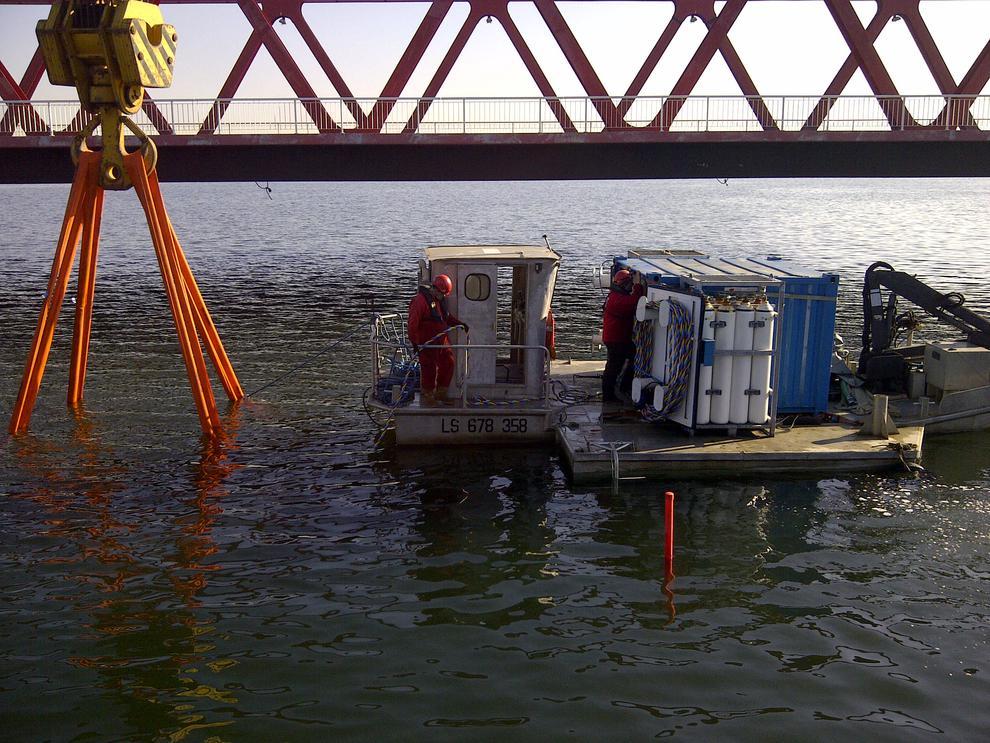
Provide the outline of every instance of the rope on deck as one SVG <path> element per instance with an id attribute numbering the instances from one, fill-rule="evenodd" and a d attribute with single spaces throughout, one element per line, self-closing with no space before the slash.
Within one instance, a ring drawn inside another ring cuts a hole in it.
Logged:
<path id="1" fill-rule="evenodd" d="M 637 322 L 634 331 L 634 343 L 636 347 L 634 370 L 638 377 L 651 379 L 665 388 L 662 408 L 658 410 L 648 403 L 641 406 L 641 413 L 646 421 L 655 422 L 665 420 L 683 405 L 688 386 L 693 348 L 693 325 L 688 309 L 676 300 L 667 298 L 670 309 L 670 322 L 667 329 L 667 364 L 670 379 L 666 382 L 652 375 L 655 332 L 655 320 Z"/>

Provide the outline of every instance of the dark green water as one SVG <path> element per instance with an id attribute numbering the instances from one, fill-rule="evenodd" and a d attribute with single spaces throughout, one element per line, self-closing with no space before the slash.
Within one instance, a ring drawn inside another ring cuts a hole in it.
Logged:
<path id="1" fill-rule="evenodd" d="M 66 307 L 29 435 L 0 439 L 0 710 L 5 740 L 27 741 L 643 740 L 674 735 L 704 740 L 981 740 L 989 724 L 990 436 L 983 434 L 929 440 L 922 479 L 899 475 L 777 481 L 639 482 L 611 490 L 570 486 L 552 449 L 401 452 L 378 448 L 360 403 L 369 365 L 363 332 L 318 362 L 223 415 L 232 439 L 218 448 L 202 444 L 157 269 L 131 193 L 107 199 L 85 412 L 75 418 L 64 407 L 72 306 Z M 586 277 L 602 258 L 635 246 L 693 247 L 733 255 L 776 253 L 844 275 L 840 322 L 854 343 L 860 276 L 878 258 L 966 294 L 975 308 L 990 308 L 984 215 L 990 182 L 924 181 L 809 182 L 274 185 L 273 202 L 252 185 L 174 185 L 165 190 L 177 230 L 244 386 L 254 390 L 367 320 L 371 307 L 402 310 L 413 290 L 415 258 L 428 243 L 537 241 L 545 231 L 565 258 L 554 306 L 564 349 L 585 350 L 601 303 Z M 0 418 L 9 416 L 44 286 L 67 188 L 0 188 Z M 675 579 L 664 592 L 662 491 L 677 491 Z"/>

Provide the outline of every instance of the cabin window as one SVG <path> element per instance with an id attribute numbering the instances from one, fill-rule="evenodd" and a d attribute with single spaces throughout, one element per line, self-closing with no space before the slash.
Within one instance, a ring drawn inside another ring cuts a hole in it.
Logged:
<path id="1" fill-rule="evenodd" d="M 491 291 L 491 281 L 489 275 L 474 273 L 466 276 L 464 283 L 464 295 L 466 299 L 473 301 L 485 301 L 490 297 Z"/>

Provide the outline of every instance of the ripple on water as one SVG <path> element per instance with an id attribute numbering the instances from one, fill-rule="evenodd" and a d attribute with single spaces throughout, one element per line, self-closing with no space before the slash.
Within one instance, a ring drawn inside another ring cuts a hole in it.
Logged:
<path id="1" fill-rule="evenodd" d="M 375 431 L 360 409 L 367 371 L 364 330 L 370 310 L 401 311 L 414 289 L 414 265 L 424 244 L 537 241 L 546 232 L 564 256 L 556 297 L 561 353 L 583 352 L 600 319 L 601 296 L 587 281 L 589 269 L 615 248 L 666 245 L 742 256 L 777 253 L 816 268 L 842 272 L 838 325 L 851 341 L 858 335 L 861 272 L 875 260 L 886 260 L 945 288 L 962 288 L 974 309 L 989 308 L 987 240 L 980 209 L 990 189 L 982 180 L 785 181 L 464 184 L 275 184 L 272 202 L 250 184 L 170 184 L 165 189 L 176 227 L 245 389 L 253 390 L 292 372 L 238 407 L 220 406 L 229 440 L 219 447 L 199 443 L 174 331 L 152 254 L 130 196 L 107 195 L 85 411 L 75 418 L 64 411 L 72 301 L 67 301 L 29 436 L 0 441 L 0 593 L 0 695 L 11 740 L 76 739 L 179 741 L 363 740 L 390 730 L 404 739 L 644 739 L 678 735 L 753 740 L 840 736 L 903 742 L 942 733 L 951 740 L 981 740 L 987 725 L 988 534 L 990 481 L 984 435 L 926 442 L 927 477 L 842 477 L 778 482 L 624 483 L 620 492 L 569 486 L 558 460 L 545 451 L 397 451 L 373 446 Z M 0 415 L 14 399 L 67 188 L 1 189 L 7 209 L 0 222 Z M 665 582 L 662 492 L 677 490 L 675 579 Z M 294 372 L 308 356 L 343 338 L 333 352 Z"/>

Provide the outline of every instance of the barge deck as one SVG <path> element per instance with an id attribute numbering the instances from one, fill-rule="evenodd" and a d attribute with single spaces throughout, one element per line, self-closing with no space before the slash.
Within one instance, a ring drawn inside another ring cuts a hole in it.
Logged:
<path id="1" fill-rule="evenodd" d="M 578 484 L 633 477 L 650 478 L 745 477 L 772 474 L 829 474 L 891 470 L 917 463 L 921 456 L 924 426 L 904 427 L 888 437 L 865 437 L 854 422 L 839 422 L 810 425 L 778 425 L 773 438 L 760 430 L 687 433 L 679 427 L 646 423 L 633 409 L 591 401 L 570 406 L 556 428 L 556 442 L 574 482 Z M 600 361 L 555 362 L 551 376 L 573 388 L 595 391 L 602 365 Z"/>

